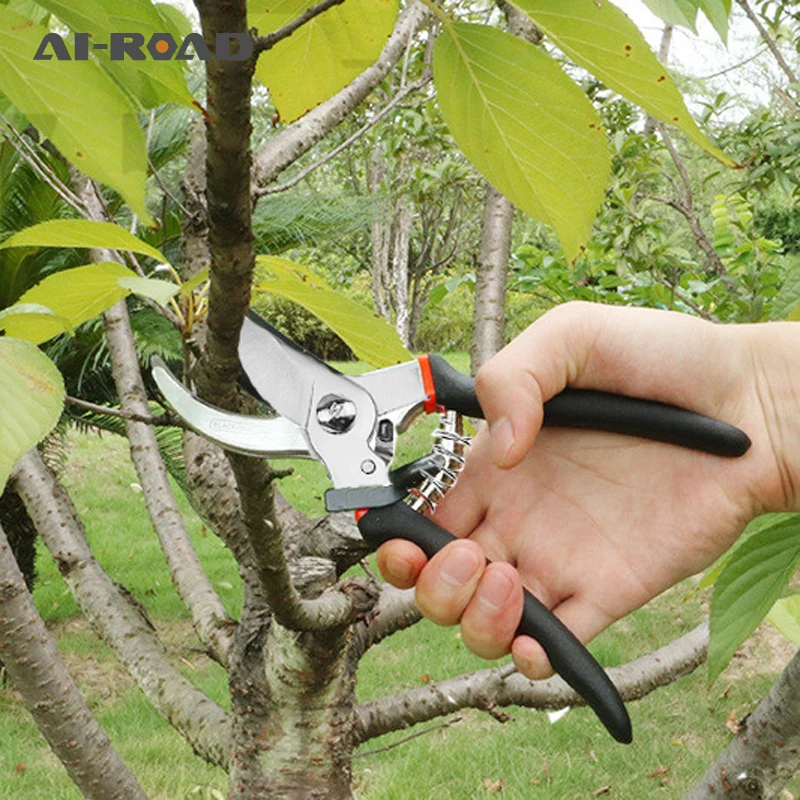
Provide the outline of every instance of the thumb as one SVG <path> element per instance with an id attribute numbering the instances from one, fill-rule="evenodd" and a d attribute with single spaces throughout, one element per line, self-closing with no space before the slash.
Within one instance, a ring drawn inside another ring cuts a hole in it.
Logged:
<path id="1" fill-rule="evenodd" d="M 558 306 L 545 314 L 484 365 L 476 375 L 476 392 L 490 430 L 492 459 L 500 468 L 510 468 L 518 464 L 531 448 L 542 425 L 544 403 L 576 380 L 582 371 L 597 331 L 602 329 L 605 310 L 603 306 L 577 302 Z"/>

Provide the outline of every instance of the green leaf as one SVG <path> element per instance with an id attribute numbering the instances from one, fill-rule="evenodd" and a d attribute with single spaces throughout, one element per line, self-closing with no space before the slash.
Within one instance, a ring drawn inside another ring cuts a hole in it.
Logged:
<path id="1" fill-rule="evenodd" d="M 180 291 L 180 287 L 173 283 L 162 280 L 144 278 L 137 276 L 126 276 L 118 279 L 118 285 L 140 296 L 148 297 L 164 307 Z"/>
<path id="2" fill-rule="evenodd" d="M 373 312 L 328 287 L 323 280 L 306 267 L 276 256 L 259 256 L 256 260 L 258 270 L 267 270 L 276 277 L 263 281 L 255 287 L 255 292 L 267 292 L 293 301 L 312 313 L 334 330 L 351 349 L 357 357 L 375 367 L 383 367 L 410 360 L 412 356 L 402 345 L 397 334 L 388 323 Z"/>
<path id="3" fill-rule="evenodd" d="M 777 601 L 767 615 L 766 619 L 778 629 L 782 634 L 796 645 L 800 647 L 800 595 L 794 594 Z"/>
<path id="4" fill-rule="evenodd" d="M 97 40 L 108 41 L 107 37 L 112 29 L 110 18 L 102 4 L 96 0 L 81 0 L 77 2 L 66 0 L 36 0 L 37 4 L 45 8 L 59 19 L 75 32 L 91 32 Z"/>
<path id="5" fill-rule="evenodd" d="M 796 315 L 800 306 L 800 258 L 795 257 L 790 260 L 790 268 L 787 272 L 784 282 L 774 300 L 771 312 L 771 319 L 776 320 L 788 319 L 796 322 Z"/>
<path id="6" fill-rule="evenodd" d="M 1 492 L 16 461 L 45 436 L 56 425 L 61 412 L 64 395 L 64 386 L 61 374 L 52 362 L 31 343 L 3 336 L 0 340 L 0 407 L 4 411 L 0 417 L 0 488 Z"/>
<path id="7" fill-rule="evenodd" d="M 728 27 L 728 23 L 731 12 L 732 0 L 700 0 L 700 7 L 709 21 L 715 29 L 723 42 L 727 44 Z"/>
<path id="8" fill-rule="evenodd" d="M 155 7 L 159 14 L 166 22 L 168 26 L 163 30 L 171 32 L 179 43 L 184 38 L 193 32 L 192 24 L 188 18 L 177 8 L 167 3 L 155 3 Z"/>
<path id="9" fill-rule="evenodd" d="M 180 287 L 180 295 L 185 296 L 191 294 L 193 291 L 204 283 L 209 280 L 210 274 L 210 268 L 206 267 L 198 272 L 198 273 Z"/>
<path id="10" fill-rule="evenodd" d="M 579 87 L 539 48 L 489 26 L 460 23 L 446 26 L 438 38 L 434 53 L 434 75 L 441 111 L 455 140 L 466 156 L 488 180 L 514 204 L 533 217 L 554 226 L 569 258 L 574 260 L 590 233 L 592 223 L 604 196 L 610 168 L 610 153 L 600 117 Z"/>
<path id="11" fill-rule="evenodd" d="M 194 99 L 188 89 L 184 72 L 185 61 L 169 60 L 154 60 L 149 55 L 143 60 L 135 62 L 127 59 L 122 61 L 111 61 L 108 51 L 100 51 L 103 66 L 147 109 L 173 101 L 193 108 Z M 171 33 L 179 46 L 181 41 L 180 30 L 171 19 L 160 13 L 158 8 L 149 0 L 98 0 L 105 8 L 109 17 L 112 32 L 141 33 L 145 39 L 145 47 L 154 33 Z"/>
<path id="12" fill-rule="evenodd" d="M 516 4 L 574 61 L 588 70 L 608 86 L 639 105 L 654 117 L 678 127 L 687 137 L 727 166 L 735 166 L 734 162 L 708 140 L 691 117 L 679 92 L 668 72 L 652 52 L 641 33 L 626 15 L 607 0 L 514 0 Z"/>
<path id="13" fill-rule="evenodd" d="M 685 27 L 696 33 L 696 19 L 699 8 L 699 0 L 644 0 L 645 5 L 658 17 L 669 24 L 680 25 Z"/>
<path id="14" fill-rule="evenodd" d="M 710 621 L 710 638 L 708 655 L 709 681 L 714 682 L 742 642 L 753 632 L 779 598 L 795 571 L 800 557 L 800 517 L 795 515 L 755 534 L 733 553 L 716 582 L 712 601 Z"/>
<path id="15" fill-rule="evenodd" d="M 168 263 L 166 258 L 160 251 L 139 239 L 120 226 L 109 222 L 99 222 L 84 220 L 50 220 L 24 229 L 14 234 L 0 244 L 0 249 L 12 247 L 44 247 L 103 248 L 135 252 L 155 259 L 160 263 Z"/>
<path id="16" fill-rule="evenodd" d="M 398 13 L 398 0 L 348 0 L 319 15 L 259 57 L 255 77 L 270 89 L 270 94 L 283 122 L 292 122 L 335 94 L 376 61 L 391 32 Z M 250 0 L 248 4 L 250 26 L 255 27 L 261 36 L 278 30 L 315 5 L 318 0 Z"/>
<path id="17" fill-rule="evenodd" d="M 103 312 L 130 293 L 118 284 L 121 278 L 138 277 L 131 271 L 116 262 L 105 262 L 65 270 L 49 276 L 24 294 L 20 299 L 19 304 L 38 304 L 50 309 L 56 317 L 66 320 L 73 328 Z M 6 321 L 6 331 L 8 335 L 24 339 L 38 344 L 63 332 L 63 325 L 60 320 L 42 316 L 24 315 L 17 317 L 9 317 Z"/>
<path id="18" fill-rule="evenodd" d="M 30 303 L 18 303 L 0 311 L 0 330 L 5 330 L 8 325 L 8 321 L 13 318 L 20 317 L 17 321 L 23 326 L 31 321 L 35 316 L 39 318 L 44 317 L 48 322 L 57 323 L 63 329 L 59 332 L 73 333 L 73 329 L 68 320 L 56 314 L 50 309 L 40 304 Z"/>
<path id="19" fill-rule="evenodd" d="M 147 175 L 146 142 L 135 109 L 113 81 L 95 61 L 34 61 L 33 57 L 48 29 L 0 6 L 0 89 L 41 133 L 52 141 L 69 161 L 88 175 L 116 189 L 146 224 L 154 224 L 145 206 L 145 182 Z"/>

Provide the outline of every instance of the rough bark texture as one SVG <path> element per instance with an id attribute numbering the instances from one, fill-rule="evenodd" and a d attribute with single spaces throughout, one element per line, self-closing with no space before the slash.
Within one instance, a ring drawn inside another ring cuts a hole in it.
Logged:
<path id="1" fill-rule="evenodd" d="M 30 450 L 16 465 L 12 479 L 35 525 L 75 598 L 97 632 L 109 645 L 151 703 L 183 735 L 198 754 L 210 762 L 226 768 L 230 760 L 230 719 L 226 712 L 190 683 L 170 663 L 149 621 L 99 566 L 87 542 L 82 523 L 68 495 L 44 463 L 36 450 Z"/>
<path id="2" fill-rule="evenodd" d="M 13 555 L 4 532 L 0 526 L 0 653 L 12 682 L 45 738 L 83 795 L 90 800 L 147 800 L 147 796 L 90 711 L 68 671 L 38 612 Z"/>
<path id="3" fill-rule="evenodd" d="M 706 798 L 733 800 L 767 800 L 778 797 L 782 789 L 800 767 L 800 652 L 798 652 L 780 676 L 768 694 L 742 722 L 735 738 L 701 779 L 685 796 L 685 800 L 702 800 Z"/>
<path id="4" fill-rule="evenodd" d="M 231 787 L 233 800 L 269 797 L 303 800 L 310 798 L 350 798 L 350 758 L 354 742 L 352 722 L 356 661 L 349 647 L 350 636 L 343 628 L 311 633 L 296 633 L 274 622 L 263 633 L 259 648 L 251 647 L 252 669 L 246 692 L 237 692 L 233 699 L 240 712 L 237 717 L 237 748 Z M 311 568 L 308 588 L 301 574 L 294 575 L 296 585 L 305 593 L 333 579 L 333 573 Z"/>
<path id="5" fill-rule="evenodd" d="M 349 733 L 352 727 L 353 688 L 348 644 L 351 623 L 367 612 L 376 599 L 357 584 L 319 592 L 337 579 L 333 564 L 324 565 L 322 586 L 318 560 L 292 575 L 287 559 L 287 548 L 275 502 L 272 471 L 265 461 L 228 453 L 239 497 L 214 515 L 221 532 L 240 562 L 245 583 L 244 606 L 230 662 L 229 679 L 234 720 L 230 794 L 237 800 L 266 797 L 336 798 L 349 796 Z M 248 305 L 254 260 L 251 214 L 250 93 L 254 62 L 212 62 L 207 63 L 207 128 L 206 185 L 211 273 L 206 351 L 194 373 L 200 394 L 215 406 L 236 409 L 241 402 L 236 389 L 239 368 L 237 345 L 242 320 Z M 205 39 L 211 46 L 218 32 L 245 33 L 247 16 L 244 0 L 221 4 L 197 0 Z M 218 497 L 227 493 L 231 481 L 223 469 L 213 479 Z M 208 460 L 212 453 L 195 449 L 195 453 Z M 285 131 L 288 136 L 306 123 L 299 123 Z M 307 145 L 295 142 L 299 148 L 291 160 Z"/>
<path id="6" fill-rule="evenodd" d="M 514 209 L 512 204 L 497 190 L 487 183 L 479 258 L 476 271 L 473 320 L 473 336 L 471 350 L 471 370 L 474 375 L 481 366 L 503 347 L 505 330 L 505 299 Z"/>

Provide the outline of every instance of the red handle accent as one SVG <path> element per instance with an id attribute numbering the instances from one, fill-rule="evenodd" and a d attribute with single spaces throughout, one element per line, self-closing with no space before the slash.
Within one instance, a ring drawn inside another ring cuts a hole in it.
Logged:
<path id="1" fill-rule="evenodd" d="M 426 414 L 431 414 L 436 412 L 438 407 L 434 379 L 428 355 L 423 355 L 418 357 L 423 383 L 423 387 L 426 394 L 427 398 L 424 404 L 424 410 Z"/>

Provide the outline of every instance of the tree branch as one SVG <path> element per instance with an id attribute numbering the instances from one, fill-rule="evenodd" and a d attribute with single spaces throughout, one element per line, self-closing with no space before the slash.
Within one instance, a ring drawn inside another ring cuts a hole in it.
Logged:
<path id="1" fill-rule="evenodd" d="M 218 663 L 227 664 L 233 641 L 232 631 L 235 626 L 203 570 L 173 493 L 153 428 L 149 424 L 129 418 L 125 422 L 131 458 L 141 485 L 148 513 L 169 567 L 173 582 L 182 600 L 190 612 L 198 635 Z M 125 300 L 121 300 L 104 314 L 104 324 L 107 344 L 111 358 L 112 372 L 122 412 L 146 418 L 150 411 Z M 90 182 L 80 195 L 92 219 L 102 219 L 103 215 L 99 199 Z M 94 262 L 119 261 L 119 254 L 114 251 L 93 249 L 89 255 Z"/>
<path id="2" fill-rule="evenodd" d="M 90 800 L 148 800 L 147 796 L 95 718 L 81 695 L 38 613 L 3 531 L 0 526 L 0 655 L 14 685 L 38 727 L 84 797 Z"/>
<path id="3" fill-rule="evenodd" d="M 554 709 L 585 705 L 585 700 L 578 695 L 558 676 L 545 681 L 531 682 L 519 673 L 508 674 L 506 668 L 493 668 L 439 682 L 360 705 L 356 709 L 358 742 L 363 742 L 392 731 L 401 730 L 415 724 L 449 714 L 467 707 L 485 709 L 497 706 L 517 705 L 538 709 Z M 692 671 L 705 660 L 708 638 L 708 625 L 704 623 L 668 645 L 628 664 L 607 670 L 624 701 L 636 700 Z"/>
<path id="4" fill-rule="evenodd" d="M 95 413 L 138 422 L 152 426 L 185 427 L 183 421 L 170 414 L 166 414 L 155 417 L 150 415 L 142 415 L 121 410 L 114 408 L 93 403 L 77 398 L 70 396 L 66 396 L 65 399 L 66 404 Z"/>
<path id="5" fill-rule="evenodd" d="M 316 17 L 333 7 L 342 4 L 345 0 L 321 0 L 323 1 L 308 9 L 294 20 L 283 27 L 270 33 L 256 38 L 254 44 L 254 48 L 256 56 L 272 48 L 281 41 L 289 37 L 298 29 Z"/>
<path id="6" fill-rule="evenodd" d="M 202 758 L 225 769 L 229 766 L 231 748 L 231 720 L 227 713 L 188 681 L 170 663 L 152 628 L 139 611 L 122 593 L 97 562 L 86 540 L 82 523 L 68 494 L 44 463 L 35 448 L 20 459 L 11 476 L 29 514 L 75 598 L 99 635 L 107 642 L 153 706 L 178 730 Z"/>
<path id="7" fill-rule="evenodd" d="M 429 13 L 418 0 L 413 0 L 399 16 L 394 30 L 376 63 L 365 71 L 332 98 L 313 109 L 299 120 L 268 141 L 255 160 L 255 191 L 273 182 L 281 172 L 317 143 L 359 105 L 389 73 L 394 65 L 402 56 L 409 40 Z"/>
<path id="8" fill-rule="evenodd" d="M 384 584 L 381 588 L 381 593 L 374 610 L 373 616 L 358 627 L 354 641 L 354 646 L 359 658 L 370 648 L 396 632 L 412 626 L 418 622 L 422 617 L 415 602 L 413 589 L 403 590 Z"/>
<path id="9" fill-rule="evenodd" d="M 794 71 L 785 59 L 777 45 L 761 22 L 757 15 L 749 5 L 747 0 L 736 0 L 740 6 L 756 28 L 762 39 L 774 56 L 779 66 L 787 77 L 790 83 L 798 84 L 798 78 Z"/>
<path id="10" fill-rule="evenodd" d="M 731 800 L 745 800 L 775 798 L 800 767 L 800 650 L 779 677 L 770 691 L 753 712 L 744 719 L 735 738 L 701 779 L 685 796 L 684 800 L 724 797 Z"/>
<path id="11" fill-rule="evenodd" d="M 322 630 L 347 624 L 355 610 L 351 598 L 338 590 L 331 590 L 314 599 L 302 599 L 293 585 L 286 558 L 282 527 L 275 513 L 272 475 L 268 469 L 252 469 L 254 459 L 234 453 L 227 453 L 240 490 L 242 512 L 249 540 L 256 562 L 256 567 L 263 589 L 275 618 L 283 627 L 296 631 Z"/>
<path id="12" fill-rule="evenodd" d="M 378 113 L 357 131 L 334 149 L 319 160 L 305 168 L 290 180 L 278 185 L 265 187 L 254 191 L 257 197 L 280 193 L 293 187 L 312 173 L 332 160 L 375 126 L 407 96 L 411 93 L 425 86 L 431 79 L 431 75 L 424 75 L 423 77 L 401 89 Z"/>

